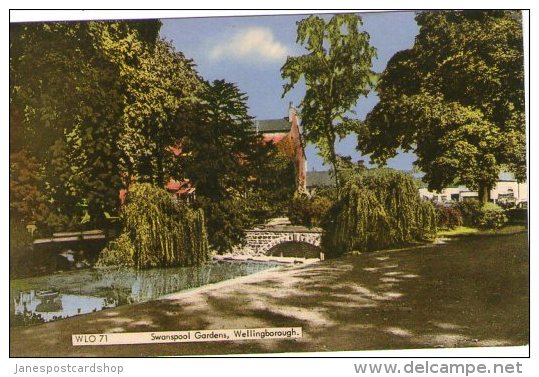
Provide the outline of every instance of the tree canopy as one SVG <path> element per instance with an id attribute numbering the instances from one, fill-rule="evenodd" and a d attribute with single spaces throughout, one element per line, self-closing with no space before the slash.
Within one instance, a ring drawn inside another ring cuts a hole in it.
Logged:
<path id="1" fill-rule="evenodd" d="M 119 77 L 118 66 L 106 56 L 101 37 L 105 34 L 119 46 L 130 35 L 136 35 L 143 24 L 130 25 L 127 21 L 113 33 L 107 29 L 111 23 L 97 22 L 49 23 L 17 24 L 10 25 L 10 153 L 25 153 L 30 158 L 34 158 L 40 163 L 31 167 L 41 178 L 34 189 L 47 196 L 50 208 L 47 221 L 53 228 L 57 225 L 72 226 L 78 223 L 82 216 L 91 213 L 98 224 L 104 217 L 104 212 L 114 210 L 117 206 L 117 193 L 121 185 L 119 170 L 120 152 L 115 142 L 121 133 L 123 85 Z M 20 164 L 11 168 L 11 180 L 23 173 Z M 12 207 L 14 215 L 27 216 Z"/>
<path id="2" fill-rule="evenodd" d="M 160 21 L 121 21 L 59 22 L 10 25 L 10 153 L 14 162 L 22 155 L 39 163 L 11 163 L 10 170 L 14 200 L 10 203 L 13 215 L 24 221 L 37 220 L 54 229 L 80 227 L 82 222 L 90 226 L 103 226 L 108 213 L 117 213 L 119 206 L 118 191 L 134 182 L 146 182 L 161 186 L 170 178 L 184 178 L 179 157 L 167 150 L 176 144 L 182 129 L 192 122 L 198 94 L 204 86 L 191 61 L 175 50 L 170 43 L 158 38 Z M 21 176 L 40 177 L 32 180 L 34 197 L 49 208 L 48 214 L 36 216 L 22 202 L 17 193 L 29 190 L 28 183 L 16 185 Z"/>
<path id="3" fill-rule="evenodd" d="M 380 101 L 367 116 L 366 125 L 358 134 L 358 151 L 370 155 L 373 163 L 383 163 L 396 155 L 399 148 L 417 154 L 416 166 L 425 173 L 424 179 L 431 189 L 438 190 L 457 181 L 480 191 L 480 199 L 485 202 L 501 170 L 512 171 L 519 180 L 524 180 L 526 173 L 526 156 L 524 98 L 523 46 L 521 18 L 519 11 L 431 11 L 419 13 L 416 18 L 420 31 L 412 48 L 397 53 L 390 60 L 376 87 Z"/>
<path id="4" fill-rule="evenodd" d="M 323 244 L 330 255 L 337 256 L 347 252 L 360 252 L 377 250 L 396 246 L 410 244 L 430 238 L 436 234 L 435 213 L 434 206 L 430 202 L 421 200 L 413 178 L 405 173 L 389 169 L 372 169 L 362 171 L 354 175 L 350 175 L 344 186 L 340 197 L 332 206 L 323 222 L 324 230 Z"/>
<path id="5" fill-rule="evenodd" d="M 295 187 L 295 177 L 292 162 L 280 156 L 275 146 L 263 143 L 261 136 L 254 133 L 253 119 L 248 113 L 247 96 L 238 89 L 237 85 L 221 80 L 206 83 L 200 93 L 200 101 L 193 116 L 194 120 L 189 127 L 185 128 L 181 140 L 182 151 L 185 156 L 182 163 L 184 173 L 196 186 L 196 198 L 193 205 L 205 210 L 209 241 L 213 249 L 223 252 L 240 243 L 244 235 L 244 231 L 258 221 L 263 221 L 275 212 L 271 211 L 291 195 Z"/>
<path id="6" fill-rule="evenodd" d="M 357 127 L 357 120 L 350 118 L 349 114 L 361 96 L 367 96 L 374 84 L 376 75 L 372 70 L 372 61 L 376 56 L 376 49 L 369 44 L 369 33 L 360 30 L 363 20 L 356 14 L 337 14 L 327 21 L 317 16 L 311 16 L 298 22 L 297 41 L 307 49 L 307 54 L 295 57 L 289 57 L 281 69 L 282 78 L 288 81 L 284 86 L 283 96 L 297 85 L 303 78 L 307 87 L 305 95 L 300 105 L 302 122 L 305 140 L 316 145 L 324 161 L 332 165 L 337 185 L 339 187 L 338 158 L 335 148 L 336 138 L 343 138 Z"/>

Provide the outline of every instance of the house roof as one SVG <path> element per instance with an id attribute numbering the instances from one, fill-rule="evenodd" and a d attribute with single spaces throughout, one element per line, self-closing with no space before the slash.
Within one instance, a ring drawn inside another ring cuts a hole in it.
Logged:
<path id="1" fill-rule="evenodd" d="M 279 134 L 275 135 L 275 134 L 273 135 L 264 135 L 263 137 L 263 141 L 266 143 L 273 142 L 271 143 L 277 144 L 283 140 L 285 138 L 286 134 Z"/>
<path id="2" fill-rule="evenodd" d="M 287 118 L 283 118 L 279 119 L 256 120 L 255 125 L 257 131 L 262 133 L 281 132 L 289 132 L 291 128 L 291 124 Z"/>
<path id="3" fill-rule="evenodd" d="M 323 187 L 334 186 L 335 183 L 330 171 L 308 171 L 306 179 L 307 183 L 307 187 Z"/>
<path id="4" fill-rule="evenodd" d="M 165 188 L 170 192 L 175 194 L 173 195 L 180 196 L 185 195 L 193 193 L 196 189 L 194 188 L 189 180 L 179 181 L 172 179 L 170 179 L 166 185 Z"/>

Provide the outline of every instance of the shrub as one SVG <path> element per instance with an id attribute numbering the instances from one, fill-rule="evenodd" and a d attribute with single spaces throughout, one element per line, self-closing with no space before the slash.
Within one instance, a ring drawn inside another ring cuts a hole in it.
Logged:
<path id="1" fill-rule="evenodd" d="M 165 266 L 183 266 L 200 264 L 207 261 L 210 255 L 202 210 L 194 210 L 179 202 L 173 200 L 165 190 L 148 184 L 135 184 L 131 186 L 121 213 L 123 224 L 122 234 L 115 240 L 109 243 L 108 247 L 100 256 L 98 265 L 121 265 L 142 268 Z"/>
<path id="2" fill-rule="evenodd" d="M 468 226 L 472 226 L 484 229 L 497 229 L 503 226 L 508 221 L 503 208 L 493 203 L 487 202 L 489 203 L 482 204 L 477 200 L 469 200 L 459 204 L 459 207 L 464 217 L 464 224 Z"/>
<path id="3" fill-rule="evenodd" d="M 515 208 L 507 210 L 506 211 L 505 213 L 508 219 L 508 223 L 513 224 L 519 224 L 526 225 L 527 223 L 528 210 L 525 208 Z"/>
<path id="4" fill-rule="evenodd" d="M 249 206 L 253 204 L 252 197 L 247 200 L 240 198 L 224 198 L 219 201 L 199 196 L 194 204 L 204 212 L 206 221 L 206 227 L 208 234 L 208 239 L 212 249 L 220 253 L 224 253 L 228 251 L 235 245 L 241 244 L 244 239 L 244 230 L 249 228 L 253 223 L 252 213 Z"/>
<path id="5" fill-rule="evenodd" d="M 32 266 L 33 262 L 36 260 L 35 253 L 32 253 L 32 244 L 33 240 L 31 235 L 27 230 L 22 222 L 12 217 L 10 218 L 9 231 L 9 247 L 10 269 L 10 274 L 14 277 L 18 277 L 22 275 L 31 274 Z"/>
<path id="6" fill-rule="evenodd" d="M 463 217 L 461 212 L 458 207 L 454 206 L 436 206 L 436 224 L 437 228 L 449 230 L 463 225 Z"/>
<path id="7" fill-rule="evenodd" d="M 329 198 L 322 196 L 317 196 L 310 198 L 305 195 L 297 195 L 292 200 L 289 206 L 288 212 L 288 216 L 292 224 L 297 225 L 303 225 L 309 227 L 321 225 L 325 216 L 329 210 L 332 204 L 331 200 Z"/>
<path id="8" fill-rule="evenodd" d="M 459 203 L 459 209 L 463 217 L 463 224 L 467 226 L 477 226 L 478 219 L 481 213 L 482 204 L 476 199 L 472 199 L 468 200 Z"/>
<path id="9" fill-rule="evenodd" d="M 479 216 L 478 216 L 476 225 L 482 229 L 498 229 L 502 227 L 508 220 L 505 214 L 503 209 L 499 206 L 493 203 L 485 203 L 481 209 Z"/>
<path id="10" fill-rule="evenodd" d="M 127 233 L 122 233 L 117 238 L 112 241 L 110 241 L 107 247 L 101 251 L 99 258 L 96 264 L 98 266 L 112 266 L 133 267 L 135 264 L 134 260 L 135 250 L 131 240 Z"/>
<path id="11" fill-rule="evenodd" d="M 323 244 L 329 256 L 341 255 L 349 251 L 369 251 L 408 244 L 432 237 L 436 233 L 435 210 L 432 203 L 421 200 L 413 179 L 409 176 L 397 171 L 386 169 L 366 171 L 349 180 L 342 190 L 340 198 L 330 210 L 327 217 L 328 221 L 324 224 L 325 232 L 323 240 Z"/>
<path id="12" fill-rule="evenodd" d="M 309 222 L 310 205 L 308 195 L 295 195 L 292 199 L 289 205 L 288 212 L 288 217 L 290 221 L 293 225 L 304 225 Z"/>

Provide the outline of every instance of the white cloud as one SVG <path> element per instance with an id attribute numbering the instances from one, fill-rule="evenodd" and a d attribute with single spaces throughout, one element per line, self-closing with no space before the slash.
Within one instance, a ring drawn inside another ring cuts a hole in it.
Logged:
<path id="1" fill-rule="evenodd" d="M 270 29 L 262 27 L 250 27 L 237 32 L 227 40 L 220 40 L 218 44 L 210 48 L 209 57 L 215 61 L 225 58 L 229 58 L 237 60 L 241 60 L 250 59 L 250 61 L 266 62 L 281 61 L 287 58 L 288 51 L 287 47 L 275 39 Z"/>

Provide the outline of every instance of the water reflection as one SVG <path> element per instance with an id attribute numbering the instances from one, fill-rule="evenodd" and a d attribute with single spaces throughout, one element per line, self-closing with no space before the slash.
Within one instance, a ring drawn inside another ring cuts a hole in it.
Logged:
<path id="1" fill-rule="evenodd" d="M 254 273 L 278 265 L 275 263 L 220 261 L 197 267 L 161 268 L 139 271 L 132 269 L 91 269 L 60 273 L 38 277 L 10 281 L 11 309 L 11 326 L 24 325 L 50 321 L 127 304 L 149 301 L 171 293 Z"/>
<path id="2" fill-rule="evenodd" d="M 36 322 L 46 322 L 76 315 L 88 313 L 108 307 L 113 307 L 117 305 L 105 298 L 57 293 L 56 297 L 41 297 L 35 290 L 27 292 L 21 292 L 15 300 L 15 305 L 14 312 L 15 316 L 28 316 L 33 317 Z"/>

